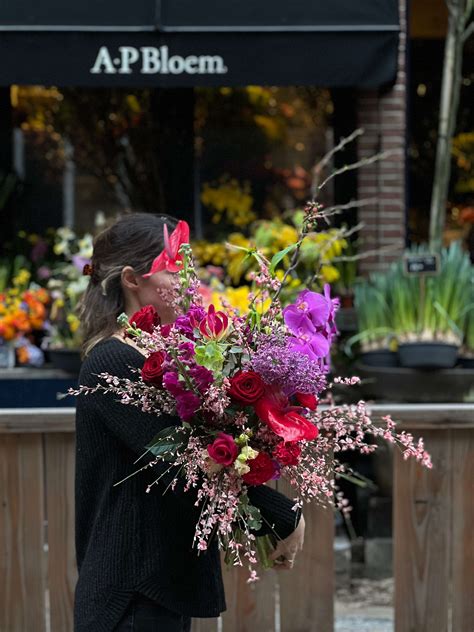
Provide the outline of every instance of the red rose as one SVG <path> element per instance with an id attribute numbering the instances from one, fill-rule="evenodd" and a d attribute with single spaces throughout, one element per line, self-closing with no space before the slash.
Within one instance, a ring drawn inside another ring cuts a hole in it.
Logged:
<path id="1" fill-rule="evenodd" d="M 273 398 L 268 397 L 264 397 L 255 403 L 255 411 L 259 418 L 267 424 L 275 434 L 283 438 L 286 442 L 303 440 L 301 439 L 312 440 L 318 436 L 318 429 L 312 422 L 305 418 L 298 412 L 300 409 L 293 407 L 282 407 L 276 404 Z"/>
<path id="2" fill-rule="evenodd" d="M 255 459 L 250 460 L 246 462 L 250 469 L 250 471 L 242 476 L 242 478 L 247 485 L 259 485 L 264 483 L 273 478 L 277 471 L 277 466 L 268 454 L 260 451 L 258 455 Z"/>
<path id="3" fill-rule="evenodd" d="M 315 395 L 297 392 L 296 397 L 299 403 L 302 406 L 311 410 L 316 410 L 317 406 L 319 402 L 318 398 Z"/>
<path id="4" fill-rule="evenodd" d="M 289 466 L 298 465 L 299 457 L 301 453 L 301 449 L 297 442 L 280 442 L 276 447 L 273 453 L 273 455 L 282 466 Z"/>
<path id="5" fill-rule="evenodd" d="M 258 373 L 251 371 L 238 371 L 230 380 L 230 387 L 228 393 L 234 400 L 244 404 L 251 404 L 255 402 L 263 396 L 265 388 L 265 385 L 262 379 Z"/>
<path id="6" fill-rule="evenodd" d="M 171 330 L 173 325 L 171 324 L 165 324 L 160 327 L 160 332 L 163 337 L 166 338 L 169 336 Z"/>
<path id="7" fill-rule="evenodd" d="M 240 451 L 232 436 L 221 432 L 217 436 L 213 443 L 208 446 L 207 449 L 209 456 L 217 463 L 227 466 L 232 465 L 239 454 Z"/>
<path id="8" fill-rule="evenodd" d="M 141 375 L 144 382 L 154 386 L 162 386 L 162 379 L 164 371 L 163 365 L 166 355 L 163 351 L 152 352 L 146 360 L 141 371 Z"/>
<path id="9" fill-rule="evenodd" d="M 151 333 L 153 332 L 154 328 L 158 326 L 160 322 L 159 316 L 155 308 L 151 305 L 147 305 L 132 315 L 129 322 L 136 327 L 146 332 Z"/>

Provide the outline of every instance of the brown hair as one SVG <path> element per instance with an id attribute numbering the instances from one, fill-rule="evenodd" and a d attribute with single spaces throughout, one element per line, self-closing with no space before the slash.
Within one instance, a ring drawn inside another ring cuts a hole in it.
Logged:
<path id="1" fill-rule="evenodd" d="M 121 217 L 113 224 L 104 230 L 95 238 L 91 265 L 92 272 L 89 284 L 79 306 L 79 315 L 84 339 L 82 349 L 83 356 L 86 356 L 99 341 L 113 335 L 117 329 L 117 317 L 125 310 L 124 297 L 121 284 L 121 272 L 125 266 L 130 266 L 139 274 L 145 274 L 149 269 L 153 261 L 164 248 L 163 227 L 165 223 L 171 231 L 176 227 L 177 220 L 170 216 L 145 213 L 131 213 Z"/>

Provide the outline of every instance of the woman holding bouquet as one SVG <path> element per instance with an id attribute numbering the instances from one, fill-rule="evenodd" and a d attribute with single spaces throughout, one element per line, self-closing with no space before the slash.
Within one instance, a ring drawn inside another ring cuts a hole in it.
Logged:
<path id="1" fill-rule="evenodd" d="M 113 394 L 91 393 L 78 396 L 76 427 L 76 551 L 79 576 L 75 596 L 75 632 L 133 631 L 138 632 L 182 632 L 190 629 L 191 617 L 216 617 L 226 609 L 217 541 L 213 540 L 207 550 L 198 552 L 192 545 L 199 512 L 194 491 L 184 491 L 182 484 L 170 485 L 176 475 L 165 464 L 142 470 L 120 486 L 113 485 L 130 475 L 134 461 L 141 457 L 150 441 L 164 428 L 182 423 L 176 416 L 150 414 L 133 405 L 125 406 Z M 79 380 L 80 385 L 94 387 L 100 374 L 105 373 L 135 381 L 146 359 L 134 340 L 122 336 L 116 319 L 124 311 L 142 329 L 173 323 L 177 317 L 173 303 L 174 273 L 165 268 L 155 272 L 153 265 L 160 256 L 172 261 L 173 251 L 164 240 L 164 225 L 179 244 L 181 223 L 169 217 L 138 213 L 124 216 L 97 237 L 91 264 L 85 267 L 85 273 L 90 275 L 90 282 L 82 303 L 81 320 L 84 333 L 84 359 Z M 249 488 L 249 497 L 253 505 L 259 508 L 264 521 L 258 536 L 274 531 L 280 539 L 273 555 L 278 570 L 291 568 L 297 551 L 303 545 L 304 519 L 292 510 L 293 502 L 264 484 Z M 152 479 L 156 479 L 156 468 L 159 472 L 161 489 L 145 492 Z"/>

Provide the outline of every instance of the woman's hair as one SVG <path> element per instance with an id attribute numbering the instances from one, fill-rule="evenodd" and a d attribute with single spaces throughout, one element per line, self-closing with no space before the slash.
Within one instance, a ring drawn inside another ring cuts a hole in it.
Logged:
<path id="1" fill-rule="evenodd" d="M 92 271 L 89 284 L 79 306 L 79 314 L 83 336 L 82 355 L 86 356 L 97 342 L 114 334 L 118 330 L 117 318 L 125 309 L 124 297 L 121 284 L 121 272 L 125 266 L 131 266 L 137 274 L 144 274 L 148 272 L 153 261 L 164 248 L 163 228 L 166 223 L 171 232 L 175 227 L 178 221 L 170 216 L 145 213 L 131 213 L 121 217 L 113 224 L 104 230 L 95 238 L 91 265 Z"/>

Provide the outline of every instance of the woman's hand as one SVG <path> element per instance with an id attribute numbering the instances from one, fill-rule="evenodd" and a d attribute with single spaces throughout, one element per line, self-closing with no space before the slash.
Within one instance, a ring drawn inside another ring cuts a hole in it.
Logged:
<path id="1" fill-rule="evenodd" d="M 303 548 L 305 528 L 305 521 L 302 514 L 298 524 L 298 525 L 294 531 L 284 540 L 279 540 L 273 553 L 268 557 L 275 562 L 273 568 L 276 570 L 289 570 L 293 568 L 294 562 L 297 552 Z"/>

